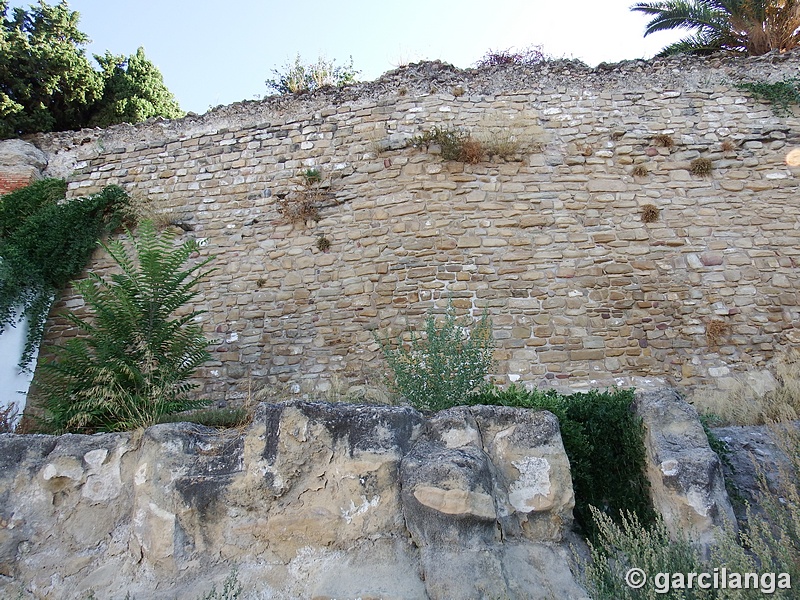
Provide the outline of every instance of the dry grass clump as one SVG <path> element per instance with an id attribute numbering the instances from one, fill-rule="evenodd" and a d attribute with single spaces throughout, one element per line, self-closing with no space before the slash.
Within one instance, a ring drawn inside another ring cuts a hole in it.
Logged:
<path id="1" fill-rule="evenodd" d="M 306 223 L 310 221 L 317 221 L 321 220 L 320 210 L 324 201 L 328 198 L 328 193 L 323 189 L 322 176 L 318 169 L 308 169 L 299 175 L 299 181 L 294 190 L 279 199 L 277 203 L 278 211 L 285 220 L 290 223 Z"/>
<path id="2" fill-rule="evenodd" d="M 633 177 L 644 177 L 648 175 L 649 171 L 646 165 L 640 164 L 633 167 L 632 172 Z"/>
<path id="3" fill-rule="evenodd" d="M 503 159 L 509 159 L 519 154 L 521 149 L 521 144 L 511 134 L 507 133 L 491 133 L 481 142 L 487 155 L 492 156 L 496 156 Z"/>
<path id="4" fill-rule="evenodd" d="M 646 204 L 641 207 L 641 218 L 642 222 L 647 223 L 652 223 L 658 221 L 660 215 L 660 211 L 656 205 L 650 204 Z"/>
<path id="5" fill-rule="evenodd" d="M 701 157 L 695 159 L 691 161 L 690 166 L 690 172 L 695 175 L 704 177 L 710 175 L 713 169 L 712 161 L 707 158 Z"/>
<path id="6" fill-rule="evenodd" d="M 481 142 L 472 138 L 468 138 L 463 141 L 461 148 L 460 159 L 464 163 L 475 164 L 481 162 L 484 154 L 484 150 Z"/>
<path id="7" fill-rule="evenodd" d="M 731 152 L 733 152 L 736 148 L 736 146 L 734 142 L 730 140 L 724 140 L 721 145 L 721 150 L 726 153 Z"/>
<path id="8" fill-rule="evenodd" d="M 17 424 L 18 410 L 16 404 L 13 403 L 3 408 L 0 408 L 0 433 L 12 433 L 15 431 Z"/>
<path id="9" fill-rule="evenodd" d="M 757 376 L 744 374 L 737 376 L 735 384 L 728 390 L 696 394 L 693 402 L 699 412 L 718 416 L 722 424 L 731 425 L 759 425 L 769 423 L 791 421 L 800 418 L 800 352 L 792 349 L 775 360 L 774 367 L 776 378 L 768 374 Z"/>
<path id="10" fill-rule="evenodd" d="M 673 139 L 670 135 L 666 134 L 658 134 L 653 137 L 653 144 L 658 147 L 670 148 L 674 147 L 675 143 Z"/>
<path id="11" fill-rule="evenodd" d="M 717 346 L 721 340 L 730 333 L 730 325 L 725 321 L 714 319 L 709 322 L 706 326 L 706 337 L 708 346 Z"/>

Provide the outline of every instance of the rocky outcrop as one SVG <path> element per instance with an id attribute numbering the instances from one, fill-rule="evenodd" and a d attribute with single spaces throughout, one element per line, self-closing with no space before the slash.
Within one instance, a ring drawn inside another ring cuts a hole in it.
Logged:
<path id="1" fill-rule="evenodd" d="M 218 431 L 186 423 L 157 425 L 142 432 L 88 436 L 0 436 L 0 596 L 44 599 L 85 598 L 93 592 L 97 598 L 199 597 L 237 568 L 246 597 L 337 599 L 581 598 L 586 595 L 571 576 L 563 537 L 570 527 L 573 496 L 568 464 L 555 418 L 549 413 L 499 407 L 454 408 L 427 419 L 412 408 L 296 403 L 259 406 L 253 423 L 244 431 Z"/>
<path id="2" fill-rule="evenodd" d="M 699 421 L 696 410 L 671 389 L 661 389 L 637 394 L 636 410 L 645 425 L 645 449 L 647 461 L 647 475 L 650 485 L 653 504 L 671 532 L 685 532 L 702 545 L 707 546 L 714 543 L 715 530 L 728 524 L 735 525 L 736 521 L 726 490 L 720 458 L 709 446 L 707 437 Z"/>
<path id="3" fill-rule="evenodd" d="M 47 158 L 45 154 L 31 143 L 17 139 L 0 140 L 0 195 L 10 192 L 27 185 L 31 182 L 41 177 L 42 172 L 47 165 Z"/>
<path id="4" fill-rule="evenodd" d="M 735 500 L 733 504 L 738 520 L 742 521 L 747 519 L 747 503 L 753 513 L 760 518 L 763 512 L 760 506 L 759 496 L 766 492 L 779 498 L 786 494 L 786 484 L 792 484 L 793 464 L 785 450 L 791 447 L 794 436 L 800 436 L 800 422 L 795 422 L 794 431 L 774 425 L 746 426 L 733 426 L 716 428 L 711 431 L 725 444 L 727 450 L 723 464 L 725 478 Z M 767 489 L 763 489 L 760 480 L 762 476 Z"/>

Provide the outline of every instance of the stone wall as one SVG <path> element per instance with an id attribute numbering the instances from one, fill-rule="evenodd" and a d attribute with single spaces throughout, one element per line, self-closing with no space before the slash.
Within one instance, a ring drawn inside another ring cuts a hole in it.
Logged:
<path id="1" fill-rule="evenodd" d="M 325 391 L 333 379 L 356 384 L 385 369 L 373 333 L 399 332 L 449 297 L 460 311 L 491 312 L 497 344 L 498 380 L 574 386 L 659 378 L 685 389 L 763 367 L 780 349 L 800 341 L 797 264 L 800 259 L 796 167 L 786 166 L 785 156 L 800 139 L 798 116 L 781 117 L 734 85 L 740 81 L 777 80 L 796 75 L 800 53 L 760 57 L 636 61 L 591 69 L 571 61 L 464 72 L 440 63 L 415 64 L 354 88 L 233 105 L 184 119 L 34 137 L 32 141 L 48 155 L 47 174 L 67 178 L 72 196 L 90 194 L 109 184 L 121 185 L 184 235 L 201 239 L 219 270 L 203 286 L 204 329 L 213 342 L 213 359 L 198 373 L 206 396 L 219 401 L 242 398 L 256 381 L 304 383 Z M 506 157 L 488 156 L 475 165 L 443 160 L 436 147 L 412 148 L 409 139 L 436 126 L 462 128 L 486 145 L 506 144 Z M 325 203 L 319 222 L 287 223 L 278 210 L 280 201 L 302 193 L 300 173 L 309 167 L 321 170 Z M 46 343 L 70 334 L 63 319 L 50 320 Z M 713 168 L 708 177 L 691 173 L 691 160 L 708 158 Z M 645 223 L 640 215 L 645 204 L 657 207 L 657 221 Z M 81 304 L 68 292 L 54 310 Z M 332 243 L 326 252 L 316 246 L 320 235 Z M 108 261 L 99 256 L 91 268 L 105 270 Z"/>

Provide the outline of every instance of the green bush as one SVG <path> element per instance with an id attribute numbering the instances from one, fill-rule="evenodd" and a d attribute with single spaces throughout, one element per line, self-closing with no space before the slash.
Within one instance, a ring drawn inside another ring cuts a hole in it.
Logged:
<path id="1" fill-rule="evenodd" d="M 591 563 L 584 565 L 584 583 L 595 600 L 657 599 L 662 598 L 678 600 L 701 598 L 757 599 L 766 597 L 792 599 L 797 597 L 796 591 L 782 588 L 780 574 L 787 574 L 794 585 L 800 578 L 800 489 L 797 478 L 800 473 L 800 435 L 795 425 L 773 427 L 780 448 L 789 457 L 790 466 L 779 473 L 780 488 L 777 494 L 770 489 L 763 474 L 759 479 L 757 498 L 758 514 L 749 506 L 738 534 L 730 525 L 719 531 L 709 559 L 704 560 L 682 531 L 670 536 L 661 520 L 648 527 L 642 525 L 629 514 L 618 525 L 597 510 L 592 512 L 599 534 L 591 548 Z M 773 591 L 754 589 L 720 589 L 716 590 L 688 589 L 658 590 L 653 579 L 657 573 L 711 573 L 723 567 L 730 573 L 776 574 L 774 582 L 766 581 L 766 587 L 776 587 Z M 640 590 L 633 590 L 625 584 L 626 571 L 634 567 L 642 569 L 648 576 L 647 584 Z"/>
<path id="2" fill-rule="evenodd" d="M 27 368 L 41 340 L 48 312 L 54 296 L 84 269 L 99 240 L 119 226 L 129 214 L 130 201 L 126 193 L 118 186 L 108 186 L 101 192 L 92 196 L 65 201 L 66 185 L 62 180 L 45 179 L 3 196 L 0 202 L 0 329 L 16 323 L 26 316 L 30 320 L 25 347 L 19 365 Z"/>
<path id="3" fill-rule="evenodd" d="M 188 394 L 193 387 L 188 381 L 197 367 L 210 357 L 206 349 L 208 343 L 194 319 L 200 312 L 193 311 L 177 316 L 175 312 L 196 298 L 198 281 L 211 272 L 202 270 L 211 257 L 189 267 L 183 265 L 199 247 L 193 239 L 175 247 L 170 236 L 157 234 L 151 222 L 144 222 L 139 229 L 140 237 L 133 242 L 137 256 L 132 258 L 120 240 L 104 246 L 122 272 L 107 280 L 93 273 L 76 285 L 94 314 L 90 321 L 71 314 L 67 316 L 86 336 L 70 340 L 62 347 L 55 347 L 55 359 L 43 364 L 43 377 L 39 383 L 44 393 L 45 428 L 56 433 L 69 431 L 85 433 L 126 430 L 153 424 L 163 415 L 202 407 L 206 402 L 190 400 Z"/>
<path id="4" fill-rule="evenodd" d="M 279 94 L 298 93 L 314 90 L 325 87 L 341 87 L 355 83 L 360 71 L 353 68 L 353 60 L 351 55 L 349 65 L 335 65 L 335 60 L 328 61 L 321 57 L 314 64 L 303 64 L 299 52 L 293 64 L 284 65 L 282 70 L 272 70 L 276 77 L 266 80 L 266 85 L 269 90 Z"/>
<path id="5" fill-rule="evenodd" d="M 459 129 L 434 126 L 432 129 L 412 138 L 410 142 L 412 146 L 418 148 L 423 146 L 427 149 L 431 144 L 435 144 L 439 146 L 441 150 L 441 156 L 446 160 L 470 162 L 465 155 L 465 145 L 468 149 L 471 145 L 475 143 L 467 132 Z"/>
<path id="6" fill-rule="evenodd" d="M 394 375 L 390 386 L 402 395 L 414 406 L 421 409 L 439 410 L 467 402 L 469 395 L 486 385 L 485 379 L 493 366 L 494 343 L 491 320 L 486 310 L 476 324 L 469 319 L 457 320 L 454 307 L 450 304 L 439 323 L 433 314 L 427 315 L 423 336 L 410 329 L 410 341 L 407 345 L 402 338 L 395 340 L 376 338 Z"/>
<path id="7" fill-rule="evenodd" d="M 574 513 L 576 521 L 591 538 L 597 533 L 590 507 L 595 506 L 618 521 L 626 510 L 646 524 L 652 523 L 655 516 L 649 497 L 649 487 L 645 474 L 644 430 L 641 421 L 632 410 L 634 395 L 632 390 L 593 391 L 562 396 L 553 390 L 528 390 L 512 386 L 507 389 L 492 388 L 468 398 L 470 405 L 483 404 L 548 410 L 558 418 L 563 442 L 570 463 L 576 502 Z"/>

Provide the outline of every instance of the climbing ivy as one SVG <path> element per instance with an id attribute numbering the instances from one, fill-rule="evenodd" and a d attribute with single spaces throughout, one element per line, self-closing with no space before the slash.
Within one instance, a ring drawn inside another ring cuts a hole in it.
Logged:
<path id="1" fill-rule="evenodd" d="M 130 202 L 127 194 L 118 186 L 108 186 L 98 194 L 66 201 L 66 183 L 56 179 L 44 179 L 0 198 L 0 331 L 27 318 L 29 322 L 26 343 L 18 366 L 26 370 L 41 340 L 49 308 L 56 293 L 81 273 L 100 239 L 121 225 L 129 213 Z"/>
<path id="2" fill-rule="evenodd" d="M 771 83 L 763 81 L 741 83 L 737 85 L 737 88 L 749 92 L 757 99 L 763 100 L 771 104 L 774 114 L 778 116 L 792 116 L 792 106 L 800 104 L 800 79 L 796 78 L 790 78 L 780 81 Z"/>

